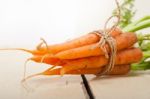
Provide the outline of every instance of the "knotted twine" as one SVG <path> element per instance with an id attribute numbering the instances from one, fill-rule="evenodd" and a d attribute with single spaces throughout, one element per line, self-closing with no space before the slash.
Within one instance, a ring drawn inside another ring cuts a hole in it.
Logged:
<path id="1" fill-rule="evenodd" d="M 111 33 L 112 32 L 116 29 L 120 21 L 120 9 L 119 4 L 117 0 L 115 0 L 115 2 L 117 6 L 117 14 L 110 17 L 109 17 L 104 26 L 104 30 L 103 31 L 99 30 L 100 31 L 94 31 L 94 33 L 100 37 L 101 37 L 100 41 L 96 44 L 96 47 L 99 46 L 105 54 L 105 57 L 109 60 L 108 62 L 108 66 L 107 64 L 103 70 L 101 70 L 103 71 L 96 74 L 97 76 L 101 76 L 106 74 L 110 72 L 114 68 L 116 55 L 117 51 L 116 44 L 116 40 L 110 35 Z M 107 29 L 108 22 L 112 19 L 114 18 L 117 18 L 117 22 L 113 23 L 115 24 L 110 28 L 111 29 L 107 31 L 106 29 Z M 110 52 L 109 55 L 105 46 L 106 42 L 110 48 Z"/>

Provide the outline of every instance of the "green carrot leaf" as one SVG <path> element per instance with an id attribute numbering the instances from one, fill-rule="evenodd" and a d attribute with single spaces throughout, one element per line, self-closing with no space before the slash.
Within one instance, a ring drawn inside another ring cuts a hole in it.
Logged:
<path id="1" fill-rule="evenodd" d="M 136 0 L 124 0 L 124 1 L 120 6 L 121 13 L 121 17 L 119 25 L 119 27 L 123 28 L 127 26 L 128 24 L 132 23 L 132 20 L 134 16 L 136 11 L 134 9 L 134 1 Z M 117 14 L 117 10 L 116 8 L 113 12 L 113 15 L 116 15 Z"/>

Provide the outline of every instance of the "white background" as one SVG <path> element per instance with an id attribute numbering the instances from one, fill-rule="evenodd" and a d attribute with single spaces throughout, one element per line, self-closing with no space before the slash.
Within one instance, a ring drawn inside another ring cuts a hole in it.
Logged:
<path id="1" fill-rule="evenodd" d="M 91 31 L 101 28 L 106 20 L 111 14 L 112 10 L 115 6 L 115 4 L 114 0 L 0 0 L 0 48 L 11 47 L 34 47 L 39 41 L 41 37 L 45 38 L 46 41 L 50 44 L 51 44 L 67 40 L 81 34 L 90 32 Z M 136 15 L 135 19 L 142 16 L 147 15 L 150 13 L 150 8 L 149 4 L 150 4 L 149 0 L 136 0 L 137 15 Z"/>

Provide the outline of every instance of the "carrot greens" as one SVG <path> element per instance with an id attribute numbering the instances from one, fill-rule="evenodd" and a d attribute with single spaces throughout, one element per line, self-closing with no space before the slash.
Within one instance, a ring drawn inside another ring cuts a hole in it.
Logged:
<path id="1" fill-rule="evenodd" d="M 133 21 L 133 19 L 136 13 L 136 11 L 134 7 L 135 0 L 124 0 L 122 4 L 120 5 L 121 15 L 121 22 L 120 20 L 119 26 L 123 31 L 124 32 L 131 32 L 135 33 L 136 32 L 138 39 L 138 46 L 143 52 L 143 58 L 140 62 L 131 64 L 131 69 L 134 70 L 145 70 L 150 69 L 150 33 L 148 34 L 143 32 L 139 32 L 139 31 L 150 27 L 150 15 L 145 16 L 139 19 L 140 20 Z M 117 9 L 116 8 L 113 12 L 113 14 L 116 14 L 117 13 Z"/>

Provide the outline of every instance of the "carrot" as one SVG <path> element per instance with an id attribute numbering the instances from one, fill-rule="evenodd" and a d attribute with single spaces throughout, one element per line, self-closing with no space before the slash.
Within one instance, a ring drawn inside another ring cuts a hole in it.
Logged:
<path id="1" fill-rule="evenodd" d="M 64 51 L 61 52 L 56 54 L 55 56 L 56 58 L 65 59 L 74 59 L 81 58 L 85 57 L 94 56 L 104 55 L 104 53 L 100 47 L 99 46 L 95 47 L 93 47 L 97 45 L 96 44 L 93 44 L 89 45 L 81 47 L 68 50 Z M 121 50 L 122 50 L 131 46 L 138 41 L 137 40 L 136 34 L 132 33 L 124 33 L 120 35 L 115 38 L 116 40 L 116 46 L 118 51 Z M 105 46 L 108 52 L 110 52 L 110 48 L 109 48 L 108 44 L 105 44 Z"/>
<path id="2" fill-rule="evenodd" d="M 113 70 L 108 73 L 110 75 L 119 75 L 128 73 L 130 70 L 130 65 L 115 65 L 113 69 L 111 69 Z M 97 74 L 102 72 L 103 68 L 95 68 L 91 69 L 83 69 L 75 70 L 67 72 L 65 73 L 68 74 L 76 74 L 74 75 L 79 74 Z M 61 68 L 56 68 L 58 69 L 49 70 L 49 69 L 45 71 L 42 73 L 40 74 L 45 75 L 60 75 L 61 74 L 60 71 L 61 73 Z"/>
<path id="3" fill-rule="evenodd" d="M 74 70 L 82 69 L 97 68 L 102 67 L 106 65 L 107 65 L 107 64 L 109 60 L 104 56 L 96 56 L 94 57 L 90 57 L 78 59 L 67 61 L 67 62 L 64 66 L 63 64 L 63 69 L 61 70 L 61 74 L 65 74 L 67 72 Z M 115 65 L 119 65 L 126 64 L 134 63 L 140 61 L 142 58 L 142 51 L 138 48 L 132 48 L 128 49 L 118 52 L 115 59 Z"/>
<path id="4" fill-rule="evenodd" d="M 86 61 L 89 61 L 93 59 L 93 61 L 96 57 L 98 59 L 94 61 L 100 60 L 99 61 L 101 65 L 106 64 L 108 60 L 105 58 L 104 57 L 104 56 L 89 57 L 85 58 L 75 59 L 69 59 L 71 60 L 65 59 L 66 60 L 56 58 L 52 55 L 46 54 L 48 55 L 42 56 L 44 55 L 37 55 L 30 58 L 29 60 L 31 60 L 35 62 L 41 63 L 45 63 L 51 65 L 57 65 L 61 66 L 65 64 L 69 64 L 70 63 L 71 65 L 72 62 L 76 62 L 72 64 L 78 65 L 79 64 L 81 63 L 74 64 L 76 63 L 77 60 L 77 62 L 81 61 L 83 65 L 84 61 L 86 64 Z M 134 48 L 129 48 L 132 49 L 136 49 Z M 121 53 L 120 51 L 118 54 Z"/>
<path id="5" fill-rule="evenodd" d="M 115 65 L 113 69 L 108 73 L 105 75 L 120 75 L 127 74 L 130 70 L 130 65 Z M 65 74 L 69 74 L 74 75 L 87 74 L 93 74 L 97 75 L 97 74 L 102 72 L 103 68 L 104 67 L 100 68 L 88 69 L 82 69 L 70 71 Z M 24 81 L 30 78 L 41 75 L 48 75 L 46 76 L 55 75 L 61 75 L 61 69 L 63 68 L 56 68 L 52 70 L 51 69 L 50 67 L 49 69 L 48 69 L 43 72 L 31 75 L 22 80 L 23 81 Z"/>
<path id="6" fill-rule="evenodd" d="M 40 46 L 44 43 L 40 43 L 37 47 L 38 48 L 34 50 L 30 50 L 19 48 L 12 48 L 0 49 L 1 50 L 20 50 L 30 53 L 34 55 L 43 55 L 48 53 L 55 54 L 62 51 L 70 49 L 79 47 L 95 43 L 99 41 L 100 39 L 100 37 L 96 34 L 93 32 L 87 34 L 72 40 L 59 44 L 51 45 L 48 46 L 48 49 L 45 47 Z M 122 33 L 120 29 L 116 28 L 115 30 L 111 32 L 111 35 L 114 37 L 121 34 Z"/>
<path id="7" fill-rule="evenodd" d="M 91 44 L 98 42 L 100 39 L 100 37 L 96 34 L 93 32 L 87 34 L 72 40 L 59 44 L 53 45 L 48 46 L 49 50 L 49 52 L 55 54 L 62 51 L 75 48 Z M 111 32 L 111 35 L 114 37 L 121 34 L 122 33 L 120 29 L 116 28 L 115 30 Z M 41 50 L 45 50 L 45 48 L 41 48 Z"/>
<path id="8" fill-rule="evenodd" d="M 85 74 L 93 74 L 97 75 L 97 74 L 102 72 L 103 70 L 103 66 L 102 68 L 98 68 L 86 69 L 73 70 L 73 71 L 66 72 L 66 74 L 76 75 Z M 113 69 L 107 74 L 105 75 L 120 75 L 127 74 L 130 70 L 130 65 L 115 65 Z M 57 68 L 53 69 L 49 68 L 43 72 L 31 75 L 22 80 L 23 82 L 28 79 L 36 76 L 45 75 L 49 76 L 50 75 L 61 75 L 61 69 L 63 68 Z"/>

